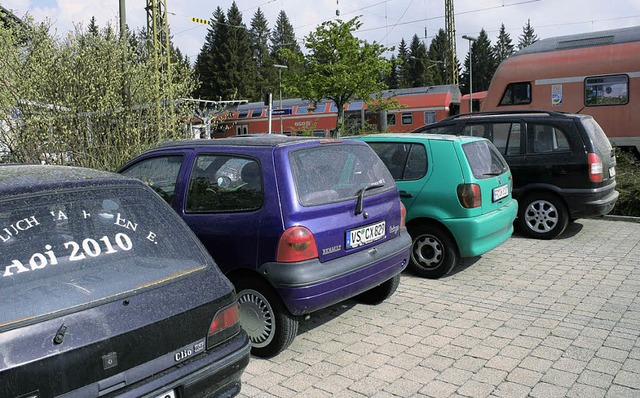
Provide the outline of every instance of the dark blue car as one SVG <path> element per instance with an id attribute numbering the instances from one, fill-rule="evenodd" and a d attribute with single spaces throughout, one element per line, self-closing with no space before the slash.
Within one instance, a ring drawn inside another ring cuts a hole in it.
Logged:
<path id="1" fill-rule="evenodd" d="M 275 135 L 209 140 L 196 140 L 168 143 L 145 153 L 123 166 L 119 172 L 144 180 L 161 195 L 187 223 L 204 244 L 225 274 L 235 285 L 240 306 L 240 322 L 252 341 L 254 354 L 264 356 L 275 355 L 291 343 L 298 331 L 298 317 L 355 296 L 364 302 L 378 303 L 390 296 L 398 286 L 401 271 L 407 266 L 411 242 L 404 225 L 405 212 L 394 181 L 382 161 L 364 142 L 310 139 Z"/>
<path id="2" fill-rule="evenodd" d="M 0 165 L 0 397 L 154 397 L 182 398 L 214 395 L 234 396 L 240 391 L 240 377 L 250 358 L 250 342 L 240 326 L 236 298 L 233 287 L 189 228 L 152 190 L 138 180 L 111 173 L 71 167 Z"/>

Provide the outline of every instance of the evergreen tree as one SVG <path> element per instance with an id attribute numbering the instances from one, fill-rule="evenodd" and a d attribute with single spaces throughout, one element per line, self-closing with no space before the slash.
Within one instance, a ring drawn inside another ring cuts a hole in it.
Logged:
<path id="1" fill-rule="evenodd" d="M 260 97 L 269 90 L 274 91 L 274 82 L 276 82 L 278 76 L 273 67 L 273 62 L 269 53 L 269 44 L 270 32 L 266 18 L 259 7 L 251 21 L 251 27 L 249 32 L 253 47 L 253 57 L 257 70 L 257 78 L 256 80 L 257 94 Z"/>
<path id="2" fill-rule="evenodd" d="M 528 19 L 527 24 L 523 28 L 523 34 L 519 37 L 518 50 L 520 50 L 538 41 L 538 38 L 534 31 L 534 29 L 530 23 L 530 19 Z"/>
<path id="3" fill-rule="evenodd" d="M 509 33 L 506 32 L 505 25 L 502 23 L 499 33 L 496 44 L 493 48 L 496 59 L 498 65 L 514 53 L 514 46 L 510 37 Z"/>
<path id="4" fill-rule="evenodd" d="M 88 33 L 95 37 L 97 37 L 99 34 L 99 28 L 97 24 L 95 16 L 92 16 L 89 23 L 88 30 L 87 28 Z"/>
<path id="5" fill-rule="evenodd" d="M 432 79 L 430 71 L 430 67 L 432 66 L 429 61 L 425 45 L 415 33 L 414 35 L 409 50 L 410 54 L 408 62 L 408 67 L 410 87 L 424 87 L 432 84 Z"/>
<path id="6" fill-rule="evenodd" d="M 398 60 L 393 53 L 390 60 L 391 68 L 388 74 L 384 78 L 385 83 L 389 89 L 395 89 L 399 88 L 399 78 L 398 74 L 399 66 Z"/>
<path id="7" fill-rule="evenodd" d="M 289 97 L 291 92 L 296 91 L 294 87 L 290 88 L 284 83 L 289 80 L 294 80 L 304 74 L 304 64 L 299 62 L 304 58 L 300 47 L 296 39 L 294 30 L 284 10 L 279 12 L 276 22 L 271 34 L 271 45 L 270 52 L 271 58 L 274 64 L 286 65 L 288 69 L 281 72 L 283 77 L 282 82 L 283 97 Z M 285 50 L 297 55 L 288 59 L 283 56 L 282 51 Z M 275 92 L 276 79 L 274 77 L 274 87 L 271 91 Z M 289 75 L 293 79 L 286 79 Z M 278 80 L 277 85 L 281 84 Z M 273 73 L 277 73 L 274 69 Z"/>
<path id="8" fill-rule="evenodd" d="M 195 94 L 197 98 L 216 100 L 221 99 L 221 88 L 220 84 L 226 77 L 226 61 L 223 55 L 223 47 L 229 36 L 229 26 L 225 15 L 222 9 L 218 5 L 212 16 L 204 43 L 202 48 L 196 59 L 195 68 L 196 74 L 199 78 L 201 84 Z"/>
<path id="9" fill-rule="evenodd" d="M 411 87 L 410 76 L 409 64 L 410 56 L 408 48 L 403 37 L 399 46 L 398 51 L 398 55 L 397 60 L 398 64 L 398 88 L 406 88 Z"/>
<path id="10" fill-rule="evenodd" d="M 471 58 L 468 54 L 465 60 L 465 69 L 461 81 L 461 91 L 465 94 L 469 93 L 470 67 L 472 61 L 471 68 L 472 76 L 473 92 L 483 91 L 487 90 L 497 67 L 497 63 L 495 55 L 486 31 L 482 29 L 476 41 L 472 42 L 471 49 Z"/>
<path id="11" fill-rule="evenodd" d="M 430 44 L 428 52 L 428 57 L 432 66 L 431 68 L 433 80 L 433 84 L 438 85 L 446 84 L 447 80 L 446 57 L 446 45 L 447 37 L 444 29 L 440 29 Z"/>
<path id="12" fill-rule="evenodd" d="M 223 47 L 225 56 L 227 57 L 226 72 L 228 80 L 222 84 L 221 96 L 226 99 L 241 99 L 258 100 L 260 96 L 256 89 L 257 68 L 254 61 L 252 44 L 250 35 L 242 19 L 242 15 L 235 1 L 234 1 L 227 13 L 227 17 L 229 25 L 229 38 Z"/>

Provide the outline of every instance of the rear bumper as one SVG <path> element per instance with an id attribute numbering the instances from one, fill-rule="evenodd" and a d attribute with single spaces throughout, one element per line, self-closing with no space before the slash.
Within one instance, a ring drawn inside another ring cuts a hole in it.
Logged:
<path id="1" fill-rule="evenodd" d="M 296 263 L 280 263 L 274 262 L 266 263 L 258 269 L 278 292 L 285 305 L 292 314 L 297 315 L 306 314 L 345 300 L 381 284 L 398 274 L 406 267 L 410 257 L 411 238 L 404 227 L 396 238 L 335 260 L 322 263 L 317 259 Z"/>
<path id="2" fill-rule="evenodd" d="M 498 209 L 480 216 L 468 218 L 462 218 L 442 220 L 442 222 L 452 233 L 456 240 L 461 257 L 468 257 L 480 255 L 498 246 L 507 240 L 513 234 L 513 223 L 517 215 L 518 208 L 518 204 L 516 200 L 512 200 L 507 204 Z"/>
<path id="3" fill-rule="evenodd" d="M 565 193 L 565 201 L 566 201 L 571 219 L 575 219 L 594 216 L 600 216 L 608 214 L 614 207 L 620 193 L 614 189 L 610 189 L 604 192 L 593 192 L 577 193 L 573 192 Z"/>
<path id="4" fill-rule="evenodd" d="M 196 398 L 213 396 L 220 397 L 232 397 L 238 394 L 241 386 L 240 377 L 249 362 L 251 346 L 246 333 L 242 332 L 221 347 L 208 351 L 178 365 L 129 386 L 124 386 L 111 392 L 98 393 L 100 385 L 108 381 L 108 379 L 79 389 L 61 396 L 65 398 L 94 396 L 131 398 L 135 397 L 154 398 L 173 390 L 178 398 Z M 135 379 L 136 372 L 145 372 L 145 368 L 154 364 L 146 364 L 130 369 L 111 378 L 124 376 L 124 380 Z M 170 357 L 174 354 L 169 352 Z"/>

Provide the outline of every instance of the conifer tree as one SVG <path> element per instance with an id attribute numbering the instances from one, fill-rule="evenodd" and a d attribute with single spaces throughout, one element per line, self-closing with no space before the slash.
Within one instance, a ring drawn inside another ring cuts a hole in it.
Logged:
<path id="1" fill-rule="evenodd" d="M 263 93 L 274 90 L 274 83 L 277 79 L 277 74 L 272 66 L 274 64 L 269 52 L 269 40 L 271 33 L 266 19 L 263 12 L 258 8 L 251 21 L 251 27 L 249 31 L 253 48 L 253 58 L 256 65 L 257 71 L 256 87 L 258 97 L 262 97 Z"/>
<path id="2" fill-rule="evenodd" d="M 496 58 L 486 31 L 482 29 L 476 41 L 472 42 L 471 49 L 471 58 L 468 54 L 465 60 L 465 69 L 461 81 L 461 90 L 464 94 L 469 93 L 470 67 L 470 62 L 472 62 L 472 76 L 473 92 L 483 91 L 487 90 L 497 67 Z"/>
<path id="3" fill-rule="evenodd" d="M 523 28 L 523 34 L 519 37 L 518 50 L 520 50 L 538 41 L 538 38 L 534 31 L 534 29 L 530 23 L 530 19 L 528 19 L 527 24 Z"/>
<path id="4" fill-rule="evenodd" d="M 432 66 L 429 61 L 425 45 L 416 34 L 414 34 L 409 51 L 410 54 L 408 62 L 408 67 L 410 87 L 424 87 L 432 84 L 432 79 L 430 71 L 430 67 Z"/>
<path id="5" fill-rule="evenodd" d="M 400 43 L 398 50 L 398 54 L 397 61 L 399 65 L 398 68 L 398 88 L 406 88 L 411 87 L 410 74 L 409 65 L 410 55 L 409 50 L 405 41 L 403 37 Z"/>
<path id="6" fill-rule="evenodd" d="M 221 7 L 218 6 L 214 11 L 211 19 L 203 47 L 197 57 L 195 65 L 195 70 L 201 84 L 195 94 L 196 98 L 215 100 L 221 99 L 221 81 L 226 78 L 225 73 L 226 69 L 225 64 L 225 59 L 223 55 L 223 47 L 229 35 L 228 31 L 229 27 L 226 17 Z"/>
<path id="7" fill-rule="evenodd" d="M 226 99 L 240 99 L 257 100 L 260 96 L 256 89 L 257 68 L 253 56 L 253 51 L 251 38 L 246 26 L 243 22 L 241 13 L 235 1 L 234 1 L 227 13 L 227 17 L 229 25 L 229 38 L 223 47 L 227 62 L 225 66 L 228 80 L 222 83 L 221 96 Z"/>
<path id="8" fill-rule="evenodd" d="M 437 64 L 431 68 L 433 80 L 433 84 L 438 85 L 446 84 L 447 80 L 447 70 L 445 62 L 446 56 L 446 42 L 447 38 L 444 29 L 440 29 L 430 44 L 428 52 L 428 56 L 431 64 Z"/>
<path id="9" fill-rule="evenodd" d="M 497 63 L 501 63 L 502 61 L 506 59 L 514 53 L 514 46 L 508 32 L 506 32 L 505 25 L 502 23 L 499 33 L 496 44 L 493 48 Z"/>

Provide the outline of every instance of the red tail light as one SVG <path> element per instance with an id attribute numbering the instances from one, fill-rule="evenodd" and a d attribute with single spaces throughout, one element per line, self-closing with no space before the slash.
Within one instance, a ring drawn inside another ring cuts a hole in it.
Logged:
<path id="1" fill-rule="evenodd" d="M 480 186 L 476 184 L 460 184 L 457 188 L 457 194 L 461 205 L 465 208 L 474 208 L 482 206 L 481 191 Z"/>
<path id="2" fill-rule="evenodd" d="M 281 262 L 294 262 L 303 261 L 318 257 L 318 253 L 315 239 L 312 233 L 307 228 L 300 226 L 296 226 L 287 229 L 280 238 L 277 251 L 276 261 Z"/>
<path id="3" fill-rule="evenodd" d="M 603 166 L 602 162 L 600 158 L 597 154 L 593 153 L 589 153 L 588 156 L 589 174 L 589 178 L 591 182 L 603 182 Z"/>
<path id="4" fill-rule="evenodd" d="M 210 336 L 230 327 L 238 322 L 239 318 L 238 311 L 238 304 L 234 304 L 218 312 L 211 323 L 208 335 Z"/>
<path id="5" fill-rule="evenodd" d="M 406 223 L 406 207 L 402 204 L 404 203 L 400 202 L 401 213 L 401 217 L 400 228 L 404 228 Z"/>

